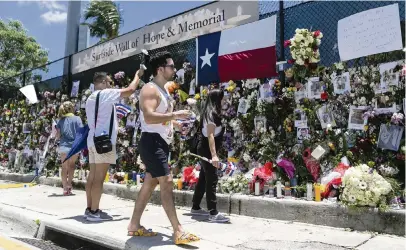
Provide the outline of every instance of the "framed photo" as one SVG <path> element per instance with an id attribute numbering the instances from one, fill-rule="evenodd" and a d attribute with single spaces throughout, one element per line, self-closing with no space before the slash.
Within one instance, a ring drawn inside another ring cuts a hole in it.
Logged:
<path id="1" fill-rule="evenodd" d="M 266 132 L 266 118 L 262 116 L 259 116 L 254 118 L 255 132 L 258 133 L 262 133 Z"/>
<path id="2" fill-rule="evenodd" d="M 295 109 L 294 113 L 295 115 L 295 127 L 300 128 L 307 128 L 307 117 L 305 111 L 301 109 Z"/>
<path id="3" fill-rule="evenodd" d="M 355 107 L 357 106 L 351 106 L 350 109 L 348 127 L 348 129 L 361 130 L 363 130 L 365 125 L 367 124 L 367 119 L 363 119 L 363 115 L 367 107 L 363 106 Z"/>
<path id="4" fill-rule="evenodd" d="M 349 72 L 346 72 L 340 75 L 336 75 L 335 78 L 332 79 L 334 88 L 334 92 L 337 94 L 343 94 L 348 91 L 348 92 L 351 91 L 350 80 L 350 76 Z"/>
<path id="5" fill-rule="evenodd" d="M 329 123 L 333 127 L 337 126 L 336 125 L 335 121 L 330 108 L 328 105 L 324 105 L 318 109 L 317 114 L 320 121 L 321 125 L 323 129 L 327 128 L 327 126 Z"/>
<path id="6" fill-rule="evenodd" d="M 375 108 L 376 112 L 379 114 L 389 113 L 393 113 L 396 112 L 396 103 L 392 101 L 387 99 L 387 96 L 381 96 L 377 98 L 376 97 Z"/>
<path id="7" fill-rule="evenodd" d="M 301 127 L 303 128 L 298 128 L 297 131 L 297 139 L 298 143 L 303 143 L 304 140 L 309 140 L 310 138 L 310 129 L 306 127 Z"/>
<path id="8" fill-rule="evenodd" d="M 323 85 L 324 87 L 324 82 L 320 81 L 320 78 L 318 77 L 312 77 L 314 78 L 310 78 L 307 85 L 308 94 L 308 98 L 311 99 L 319 99 L 321 98 L 321 94 L 324 92 Z"/>
<path id="9" fill-rule="evenodd" d="M 400 144 L 401 139 L 403 135 L 404 130 L 404 126 L 389 125 L 385 124 L 381 124 L 379 136 L 378 141 L 378 147 L 384 149 L 392 150 L 394 151 L 398 151 Z"/>

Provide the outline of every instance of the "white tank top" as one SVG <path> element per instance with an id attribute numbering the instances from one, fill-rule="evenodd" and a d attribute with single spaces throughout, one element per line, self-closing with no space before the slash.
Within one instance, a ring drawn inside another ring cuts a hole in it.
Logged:
<path id="1" fill-rule="evenodd" d="M 148 124 L 145 122 L 144 115 L 142 109 L 140 109 L 140 115 L 141 131 L 151 133 L 158 133 L 166 141 L 168 145 L 172 142 L 173 138 L 173 125 L 171 121 L 159 124 Z M 158 86 L 158 85 L 151 81 L 149 84 L 153 85 L 160 93 L 160 102 L 158 106 L 155 111 L 162 114 L 169 113 L 173 111 L 172 99 L 169 94 L 167 90 L 164 90 Z"/>

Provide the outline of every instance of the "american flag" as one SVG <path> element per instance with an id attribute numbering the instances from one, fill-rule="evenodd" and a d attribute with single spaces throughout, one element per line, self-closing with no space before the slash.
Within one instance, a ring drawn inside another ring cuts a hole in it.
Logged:
<path id="1" fill-rule="evenodd" d="M 120 119 L 121 119 L 126 116 L 131 112 L 131 108 L 128 106 L 121 104 L 115 104 L 116 108 L 117 117 Z"/>

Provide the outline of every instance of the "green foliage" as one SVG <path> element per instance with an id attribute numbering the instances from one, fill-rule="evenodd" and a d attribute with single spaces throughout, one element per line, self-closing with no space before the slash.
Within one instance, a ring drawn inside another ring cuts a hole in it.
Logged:
<path id="1" fill-rule="evenodd" d="M 85 21 L 89 21 L 82 24 L 88 26 L 90 30 L 90 36 L 100 38 L 100 42 L 111 39 L 118 36 L 120 26 L 123 22 L 122 14 L 119 8 L 118 4 L 112 1 L 103 1 L 95 0 L 91 1 L 85 12 L 84 17 Z"/>
<path id="2" fill-rule="evenodd" d="M 39 67 L 47 63 L 48 59 L 48 52 L 41 47 L 34 38 L 28 35 L 26 30 L 21 22 L 16 20 L 10 20 L 6 21 L 0 20 L 0 79 L 11 78 L 6 81 L 8 85 L 18 86 L 23 80 L 23 74 L 16 77 L 10 78 L 26 70 Z M 41 76 L 33 74 L 33 72 L 25 72 L 25 82 L 36 82 L 41 80 Z M 40 70 L 47 71 L 46 67 L 42 67 Z"/>

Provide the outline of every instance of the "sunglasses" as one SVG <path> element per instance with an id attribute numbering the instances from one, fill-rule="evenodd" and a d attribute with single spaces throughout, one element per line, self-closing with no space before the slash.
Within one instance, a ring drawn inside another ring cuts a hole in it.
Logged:
<path id="1" fill-rule="evenodd" d="M 166 65 L 163 67 L 169 67 L 167 68 L 175 69 L 175 65 L 171 64 L 172 65 Z"/>

